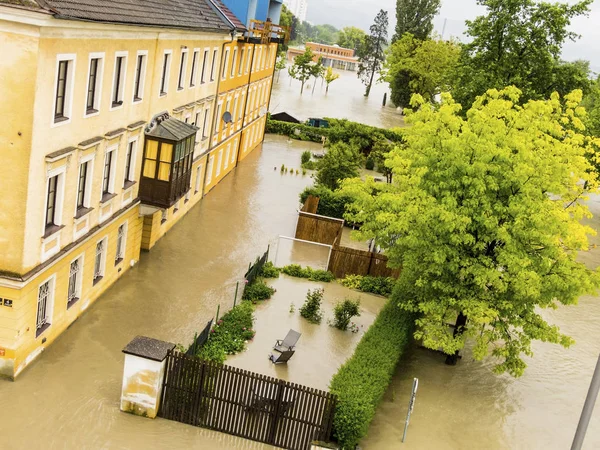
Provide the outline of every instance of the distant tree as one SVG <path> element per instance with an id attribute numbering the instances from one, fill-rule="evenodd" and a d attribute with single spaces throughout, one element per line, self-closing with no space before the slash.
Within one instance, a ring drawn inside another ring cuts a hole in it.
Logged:
<path id="1" fill-rule="evenodd" d="M 353 26 L 348 26 L 339 31 L 337 43 L 340 47 L 342 47 L 355 50 L 355 54 L 358 54 L 363 46 L 366 37 L 366 33 L 361 29 Z"/>
<path id="2" fill-rule="evenodd" d="M 277 82 L 279 82 L 279 79 L 281 70 L 285 69 L 287 65 L 287 55 L 285 51 L 282 51 L 278 53 L 278 54 L 275 66 L 275 70 L 277 71 Z"/>
<path id="3" fill-rule="evenodd" d="M 372 86 L 375 74 L 380 72 L 385 57 L 384 53 L 384 49 L 388 42 L 388 13 L 382 9 L 376 16 L 373 24 L 370 28 L 370 35 L 366 37 L 359 61 L 358 76 L 366 86 L 365 96 L 368 97 Z"/>
<path id="4" fill-rule="evenodd" d="M 347 206 L 346 220 L 362 224 L 358 238 L 364 240 L 372 238 L 385 250 L 391 266 L 402 268 L 392 299 L 402 308 L 418 315 L 416 336 L 428 349 L 441 349 L 449 355 L 447 362 L 454 364 L 468 337 L 474 342 L 472 356 L 479 361 L 490 354 L 494 357 L 495 372 L 521 376 L 526 368 L 525 356 L 533 356 L 532 344 L 534 340 L 569 346 L 574 342 L 548 321 L 542 309 L 555 309 L 561 305 L 575 305 L 582 294 L 595 294 L 600 281 L 599 270 L 590 270 L 576 256 L 588 248 L 588 237 L 594 231 L 581 220 L 591 215 L 584 199 L 598 188 L 598 178 L 585 156 L 594 150 L 591 139 L 582 134 L 581 91 L 576 91 L 562 100 L 557 93 L 550 99 L 521 103 L 519 89 L 511 86 L 501 91 L 491 90 L 478 99 L 463 119 L 459 114 L 461 107 L 444 93 L 441 107 L 435 108 L 416 95 L 413 105 L 419 109 L 406 120 L 413 125 L 404 130 L 405 145 L 392 151 L 386 163 L 394 172 L 394 181 L 375 194 L 372 181 L 346 180 L 340 192 L 356 199 Z M 456 321 L 452 332 L 447 325 L 449 321 Z"/>
<path id="5" fill-rule="evenodd" d="M 326 72 L 324 78 L 326 85 L 326 93 L 328 93 L 329 85 L 334 81 L 338 79 L 340 75 L 336 73 L 334 73 L 332 67 L 328 67 Z"/>
<path id="6" fill-rule="evenodd" d="M 433 100 L 435 96 L 443 91 L 449 91 L 452 84 L 452 74 L 455 70 L 460 56 L 460 47 L 455 42 L 430 39 L 423 41 L 419 41 L 411 33 L 405 33 L 402 38 L 395 42 L 388 50 L 383 73 L 383 79 L 389 83 L 392 91 L 391 99 L 396 106 L 407 107 L 413 94 L 420 94 L 429 101 Z"/>
<path id="7" fill-rule="evenodd" d="M 425 40 L 429 38 L 433 30 L 433 19 L 439 12 L 441 4 L 441 0 L 396 0 L 396 18 L 397 20 L 395 32 L 392 42 L 399 40 L 405 33 L 409 33 L 419 40 Z"/>
<path id="8" fill-rule="evenodd" d="M 337 189 L 342 179 L 357 177 L 361 159 L 361 155 L 356 147 L 342 142 L 338 142 L 330 146 L 324 156 L 319 163 L 317 172 L 315 178 L 317 185 L 321 185 L 333 190 Z"/>
<path id="9" fill-rule="evenodd" d="M 314 92 L 318 78 L 320 78 L 324 76 L 326 70 L 324 65 L 323 64 L 323 58 L 320 56 L 317 61 L 317 62 L 313 64 L 312 69 L 312 75 L 314 79 L 314 80 L 312 92 L 313 94 Z"/>
<path id="10" fill-rule="evenodd" d="M 330 24 L 318 25 L 312 25 L 307 22 L 299 22 L 295 24 L 293 43 L 297 45 L 301 45 L 307 42 L 316 42 L 331 45 L 335 44 L 338 39 L 338 29 Z"/>
<path id="11" fill-rule="evenodd" d="M 600 138 L 600 77 L 599 75 L 593 84 L 588 95 L 584 98 L 583 105 L 586 109 L 588 114 L 585 121 L 586 127 L 589 133 L 594 136 Z"/>
<path id="12" fill-rule="evenodd" d="M 297 70 L 295 65 L 291 65 L 287 67 L 287 71 L 290 79 L 290 87 L 293 79 L 297 79 Z"/>
<path id="13" fill-rule="evenodd" d="M 303 89 L 306 82 L 313 74 L 313 59 L 314 55 L 309 47 L 307 47 L 304 53 L 299 55 L 295 57 L 293 66 L 293 70 L 294 78 L 301 82 L 301 94 L 303 93 Z"/>
<path id="14" fill-rule="evenodd" d="M 549 98 L 553 91 L 558 91 L 560 95 L 565 95 L 575 89 L 585 87 L 580 84 L 586 77 L 576 73 L 584 68 L 580 65 L 566 65 L 560 61 L 562 46 L 568 40 L 576 40 L 579 36 L 568 30 L 573 18 L 588 14 L 592 0 L 583 0 L 573 4 L 540 2 L 529 0 L 478 0 L 478 4 L 487 8 L 486 14 L 467 22 L 467 34 L 471 41 L 463 46 L 453 89 L 453 97 L 467 110 L 477 97 L 491 88 L 501 89 L 507 86 L 514 85 L 522 91 L 521 100 Z M 562 78 L 565 74 L 570 76 L 566 79 Z"/>

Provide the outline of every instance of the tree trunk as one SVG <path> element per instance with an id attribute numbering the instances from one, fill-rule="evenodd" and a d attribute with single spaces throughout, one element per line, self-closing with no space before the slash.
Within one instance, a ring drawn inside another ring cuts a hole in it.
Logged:
<path id="1" fill-rule="evenodd" d="M 461 312 L 460 312 L 456 320 L 455 329 L 454 327 L 453 337 L 455 338 L 463 333 L 467 321 L 467 317 Z M 459 351 L 454 352 L 456 353 L 447 356 L 445 363 L 448 365 L 456 365 L 458 361 L 459 355 Z"/>
<path id="2" fill-rule="evenodd" d="M 278 70 L 277 77 L 277 82 L 279 82 L 281 70 L 282 69 Z"/>
<path id="3" fill-rule="evenodd" d="M 312 94 L 314 94 L 315 86 L 316 88 L 316 83 L 317 79 L 315 77 L 313 85 Z"/>
<path id="4" fill-rule="evenodd" d="M 303 79 L 301 86 L 301 95 L 303 94 L 303 90 L 305 82 Z"/>
<path id="5" fill-rule="evenodd" d="M 328 92 L 329 86 L 329 82 L 326 86 L 326 95 Z"/>

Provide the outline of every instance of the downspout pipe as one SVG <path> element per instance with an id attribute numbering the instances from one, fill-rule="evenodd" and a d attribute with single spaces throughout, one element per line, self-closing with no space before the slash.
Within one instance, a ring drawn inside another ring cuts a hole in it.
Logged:
<path id="1" fill-rule="evenodd" d="M 249 97 L 249 90 L 251 81 L 253 64 L 256 51 L 256 44 L 251 42 L 252 46 L 252 54 L 250 64 L 250 68 L 246 85 L 246 89 L 245 101 L 243 109 L 242 126 L 242 131 L 238 145 L 238 149 L 237 154 L 235 168 L 238 165 L 240 156 L 240 150 L 242 146 L 243 137 L 244 131 L 244 124 L 246 117 L 246 111 L 248 103 Z"/>

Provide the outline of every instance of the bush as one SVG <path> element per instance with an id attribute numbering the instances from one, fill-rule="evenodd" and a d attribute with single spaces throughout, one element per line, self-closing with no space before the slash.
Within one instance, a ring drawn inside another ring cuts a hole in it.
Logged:
<path id="1" fill-rule="evenodd" d="M 335 192 L 324 186 L 314 186 L 310 187 L 307 187 L 300 195 L 301 204 L 305 202 L 309 194 L 320 198 L 317 214 L 325 216 L 343 219 L 346 207 L 346 205 L 353 201 L 352 197 Z"/>
<path id="2" fill-rule="evenodd" d="M 317 324 L 321 322 L 322 318 L 321 304 L 323 299 L 323 289 L 316 289 L 312 291 L 308 290 L 306 297 L 306 301 L 300 309 L 300 315 L 311 322 Z"/>
<path id="3" fill-rule="evenodd" d="M 308 125 L 291 123 L 273 120 L 267 117 L 265 133 L 269 133 L 285 135 L 293 139 L 322 143 L 322 136 L 328 136 L 328 129 L 324 128 L 316 128 Z M 296 134 L 296 130 L 298 130 L 298 134 Z"/>
<path id="4" fill-rule="evenodd" d="M 344 278 L 340 282 L 342 285 L 351 289 L 360 290 L 360 286 L 363 276 L 359 275 L 348 275 Z"/>
<path id="5" fill-rule="evenodd" d="M 309 279 L 311 281 L 331 282 L 336 278 L 331 272 L 323 270 L 317 269 L 313 269 L 309 267 L 303 268 L 299 265 L 295 264 L 291 264 L 282 268 L 281 271 L 285 274 L 290 276 Z"/>
<path id="6" fill-rule="evenodd" d="M 358 146 L 341 142 L 329 146 L 328 150 L 319 163 L 318 172 L 315 177 L 316 183 L 334 190 L 338 188 L 341 181 L 345 179 L 358 177 L 359 173 L 358 169 L 361 165 L 362 161 L 362 157 L 358 150 Z"/>
<path id="7" fill-rule="evenodd" d="M 253 303 L 269 299 L 275 293 L 275 289 L 269 286 L 261 280 L 256 280 L 252 283 L 247 285 L 246 286 L 243 293 L 242 299 L 247 300 Z"/>
<path id="8" fill-rule="evenodd" d="M 303 169 L 308 170 L 317 170 L 319 166 L 319 162 L 317 161 L 309 160 L 311 161 L 306 162 L 301 165 Z"/>
<path id="9" fill-rule="evenodd" d="M 252 330 L 254 305 L 248 301 L 243 301 L 228 312 L 213 326 L 207 343 L 198 351 L 197 356 L 203 359 L 223 363 L 228 355 L 239 353 L 245 349 L 246 341 L 251 340 L 256 333 Z"/>
<path id="10" fill-rule="evenodd" d="M 412 335 L 414 323 L 413 316 L 399 308 L 394 300 L 389 300 L 379 314 L 375 322 L 363 336 L 353 355 L 339 370 L 333 377 L 330 384 L 330 391 L 338 397 L 334 420 L 334 436 L 342 449 L 354 449 L 361 438 L 365 436 L 379 404 L 391 380 L 397 365 Z"/>
<path id="11" fill-rule="evenodd" d="M 359 290 L 363 292 L 376 294 L 384 296 L 390 296 L 396 281 L 394 278 L 388 277 L 379 277 L 355 275 L 348 275 L 339 282 L 344 286 L 353 289 Z"/>
<path id="12" fill-rule="evenodd" d="M 365 168 L 368 170 L 374 170 L 375 166 L 375 161 L 373 157 L 371 156 L 370 156 L 366 159 Z"/>
<path id="13" fill-rule="evenodd" d="M 349 299 L 345 299 L 345 300 L 336 304 L 334 308 L 334 318 L 333 325 L 337 328 L 343 331 L 346 331 L 350 322 L 352 318 L 356 316 L 360 316 L 360 311 L 359 309 L 360 303 L 359 299 L 354 301 Z"/>
<path id="14" fill-rule="evenodd" d="M 268 261 L 263 266 L 261 270 L 259 275 L 262 277 L 267 278 L 278 278 L 279 276 L 280 269 L 274 266 L 272 262 Z"/>
<path id="15" fill-rule="evenodd" d="M 303 152 L 301 156 L 301 163 L 304 164 L 310 161 L 311 161 L 312 155 L 310 151 L 307 150 Z"/>

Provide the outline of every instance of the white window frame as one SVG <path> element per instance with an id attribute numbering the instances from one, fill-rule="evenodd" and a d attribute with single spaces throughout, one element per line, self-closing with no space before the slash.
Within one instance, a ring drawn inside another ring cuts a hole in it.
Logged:
<path id="1" fill-rule="evenodd" d="M 194 88 L 198 83 L 197 84 L 198 72 L 198 67 L 200 63 L 200 48 L 195 48 L 193 49 L 192 58 L 192 68 L 190 76 L 190 82 L 189 86 L 190 88 Z"/>
<path id="2" fill-rule="evenodd" d="M 229 163 L 231 148 L 231 143 L 229 143 L 226 148 L 224 164 L 224 169 L 226 169 L 229 167 Z"/>
<path id="3" fill-rule="evenodd" d="M 266 47 L 261 47 L 261 52 L 260 65 L 260 69 L 261 71 L 265 69 L 266 55 Z"/>
<path id="4" fill-rule="evenodd" d="M 236 115 L 238 104 L 238 100 L 239 98 L 237 93 L 236 93 L 233 99 L 232 105 L 232 109 L 231 113 L 232 117 L 232 125 L 235 126 L 236 121 L 237 123 Z"/>
<path id="5" fill-rule="evenodd" d="M 229 64 L 230 48 L 226 48 L 225 50 L 225 54 L 223 62 L 223 66 L 221 76 L 221 81 L 225 81 L 227 79 Z"/>
<path id="6" fill-rule="evenodd" d="M 206 66 L 211 63 L 210 62 L 210 48 L 204 48 L 203 50 L 202 63 L 202 68 L 200 74 L 200 84 L 206 84 Z"/>
<path id="7" fill-rule="evenodd" d="M 218 177 L 220 175 L 221 171 L 221 167 L 223 160 L 223 151 L 222 147 L 219 151 L 218 156 L 218 161 L 216 171 L 216 177 Z"/>
<path id="8" fill-rule="evenodd" d="M 117 245 L 115 253 L 115 266 L 123 261 L 125 256 L 127 245 L 128 221 L 124 221 L 117 229 L 117 236 L 116 241 Z M 119 237 L 118 233 L 121 228 L 123 229 L 123 236 L 121 242 L 121 248 L 119 248 Z"/>
<path id="9" fill-rule="evenodd" d="M 237 157 L 238 143 L 238 139 L 236 138 L 233 144 L 230 163 L 233 164 L 235 163 L 236 155 Z"/>
<path id="10" fill-rule="evenodd" d="M 133 87 L 134 91 L 133 94 L 135 94 L 135 75 L 137 72 L 137 67 L 139 56 L 144 56 L 143 61 L 143 67 L 141 68 L 139 88 L 139 92 L 141 95 L 137 101 L 132 95 L 132 103 L 137 104 L 142 102 L 144 98 L 145 86 L 148 62 L 148 50 L 141 50 L 137 51 L 136 58 L 136 65 L 134 74 L 134 78 Z"/>
<path id="11" fill-rule="evenodd" d="M 56 59 L 56 63 L 54 77 L 54 82 L 52 86 L 52 95 L 51 128 L 53 128 L 71 123 L 73 114 L 72 108 L 73 100 L 75 70 L 76 68 L 76 54 L 72 53 L 70 54 L 57 54 Z M 55 118 L 56 104 L 56 94 L 58 79 L 58 75 L 59 65 L 61 61 L 70 61 L 67 73 L 67 82 L 65 88 L 65 116 L 67 119 L 62 121 L 56 122 Z"/>
<path id="12" fill-rule="evenodd" d="M 233 51 L 231 63 L 230 76 L 230 78 L 234 78 L 235 76 L 236 61 L 237 61 L 238 50 L 237 46 L 235 46 Z"/>
<path id="13" fill-rule="evenodd" d="M 82 297 L 82 285 L 84 270 L 84 252 L 78 256 L 70 261 L 69 266 L 69 275 L 67 283 L 67 310 Z M 79 268 L 77 273 L 77 277 L 75 283 L 75 299 L 69 302 L 69 291 L 70 285 L 71 271 L 70 273 L 71 265 L 78 260 L 79 263 Z"/>
<path id="14" fill-rule="evenodd" d="M 127 181 L 135 182 L 137 181 L 135 176 L 136 172 L 135 168 L 136 166 L 136 159 L 138 147 L 138 140 L 139 140 L 138 136 L 134 136 L 136 137 L 129 138 L 127 142 L 127 146 L 125 150 L 125 154 L 124 169 L 125 170 L 127 166 L 127 161 L 126 159 L 130 144 L 132 143 L 134 144 L 132 148 L 131 161 L 129 169 L 129 174 L 123 173 L 123 180 L 124 184 Z"/>
<path id="15" fill-rule="evenodd" d="M 98 283 L 98 282 L 102 280 L 106 273 L 106 260 L 108 245 L 108 236 L 105 237 L 97 241 L 94 247 L 94 257 L 93 276 L 92 280 L 94 285 Z M 100 242 L 103 242 L 103 249 L 101 255 L 100 263 L 97 271 L 96 269 L 97 247 Z M 98 271 L 98 277 L 95 276 Z"/>
<path id="16" fill-rule="evenodd" d="M 100 114 L 101 107 L 102 93 L 105 58 L 105 52 L 94 52 L 89 54 L 88 61 L 88 66 L 86 82 L 86 88 L 84 102 L 84 112 L 83 117 L 88 118 L 96 116 Z M 99 59 L 96 77 L 96 91 L 93 106 L 96 112 L 88 114 L 87 111 L 87 94 L 89 90 L 89 81 L 91 65 L 91 59 Z"/>
<path id="17" fill-rule="evenodd" d="M 181 91 L 185 89 L 187 77 L 186 78 L 187 72 L 187 60 L 189 48 L 182 48 L 181 51 L 180 62 L 179 60 L 177 91 Z"/>
<path id="18" fill-rule="evenodd" d="M 214 156 L 215 155 L 211 154 L 208 159 L 207 170 L 205 185 L 209 185 L 212 181 L 212 174 L 214 167 Z"/>
<path id="19" fill-rule="evenodd" d="M 219 76 L 218 72 L 215 74 L 216 63 L 218 58 L 218 47 L 214 47 L 213 50 L 212 56 L 211 67 L 209 83 L 215 82 Z"/>
<path id="20" fill-rule="evenodd" d="M 244 101 L 246 94 L 247 93 L 243 92 L 242 93 L 239 100 L 240 100 L 240 102 L 238 110 L 238 116 L 239 114 L 238 121 L 240 121 L 241 120 L 244 112 Z"/>
<path id="21" fill-rule="evenodd" d="M 215 118 L 216 123 L 215 124 L 215 134 L 219 133 L 220 129 L 221 120 L 221 112 L 223 103 L 224 102 L 220 101 L 217 106 L 217 108 Z"/>
<path id="22" fill-rule="evenodd" d="M 240 57 L 238 71 L 238 76 L 241 76 L 243 72 L 244 66 L 244 59 L 246 47 L 242 47 L 240 53 Z"/>
<path id="23" fill-rule="evenodd" d="M 201 164 L 197 167 L 196 172 L 196 176 L 195 185 L 194 194 L 196 194 L 200 191 L 201 185 L 202 175 L 201 177 L 202 171 L 202 164 Z"/>
<path id="24" fill-rule="evenodd" d="M 94 163 L 95 157 L 95 153 L 79 158 L 79 166 L 78 164 L 76 191 L 74 209 L 75 212 L 77 212 L 77 206 L 79 183 L 79 172 L 83 163 L 88 163 L 86 178 L 86 183 L 84 196 L 84 200 L 83 204 L 85 208 L 90 208 L 91 204 L 93 185 Z"/>
<path id="25" fill-rule="evenodd" d="M 210 135 L 205 132 L 209 131 L 210 123 L 208 119 L 209 119 L 210 115 L 210 106 L 209 106 L 205 108 L 205 112 L 203 124 L 202 133 L 202 139 L 208 138 L 209 136 Z"/>
<path id="26" fill-rule="evenodd" d="M 54 217 L 57 219 L 55 225 L 60 226 L 64 224 L 62 219 L 63 215 L 64 197 L 66 170 L 66 165 L 63 165 L 48 172 L 46 176 L 44 187 L 44 204 L 42 226 L 42 236 L 46 235 L 46 212 L 48 205 L 48 185 L 49 179 L 58 175 L 56 191 L 55 213 Z"/>
<path id="27" fill-rule="evenodd" d="M 128 55 L 128 51 L 116 51 L 115 54 L 113 72 L 111 92 L 110 105 L 109 111 L 113 111 L 115 110 L 122 109 L 125 102 L 125 90 L 127 78 Z M 116 68 L 117 70 L 117 58 L 124 57 L 124 61 L 121 73 L 122 80 L 119 84 L 119 89 L 120 93 L 117 97 L 121 99 L 119 105 L 113 107 L 113 100 L 115 96 Z"/>
<path id="28" fill-rule="evenodd" d="M 167 95 L 169 90 L 170 75 L 172 63 L 172 48 L 164 50 L 160 64 L 159 82 L 158 91 L 158 96 L 163 97 Z M 161 90 L 163 83 L 163 73 L 165 74 L 164 79 L 164 85 L 165 89 L 163 93 Z M 169 55 L 167 62 L 167 66 L 165 71 L 165 55 Z"/>
<path id="29" fill-rule="evenodd" d="M 40 337 L 52 324 L 53 320 L 54 302 L 55 298 L 56 278 L 56 274 L 54 274 L 38 285 L 38 297 L 36 303 L 36 317 L 35 332 L 36 338 Z M 48 296 L 46 300 L 45 316 L 44 318 L 45 322 L 48 326 L 42 331 L 38 333 L 38 314 L 40 295 L 40 289 L 44 284 L 48 283 Z"/>
<path id="30" fill-rule="evenodd" d="M 114 152 L 111 161 L 108 186 L 108 194 L 115 194 L 115 184 L 116 174 L 118 155 L 118 145 L 110 147 L 106 149 L 104 156 L 102 167 L 101 185 L 100 194 L 100 201 L 106 193 L 103 192 L 104 170 L 105 163 L 107 157 L 109 153 Z"/>

